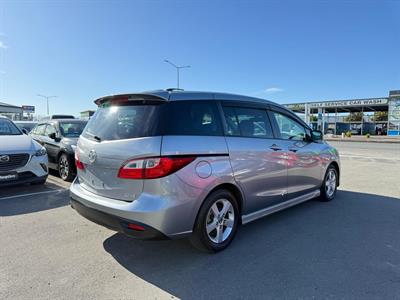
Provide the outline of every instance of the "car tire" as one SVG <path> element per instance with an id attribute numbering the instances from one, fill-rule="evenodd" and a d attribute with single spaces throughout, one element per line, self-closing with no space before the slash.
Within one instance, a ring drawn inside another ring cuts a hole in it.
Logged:
<path id="1" fill-rule="evenodd" d="M 331 165 L 330 165 L 327 170 L 325 174 L 323 183 L 320 190 L 320 201 L 326 202 L 330 201 L 334 199 L 336 195 L 338 183 L 338 173 L 335 167 Z"/>
<path id="2" fill-rule="evenodd" d="M 58 172 L 61 179 L 65 181 L 72 181 L 75 176 L 73 167 L 74 163 L 70 157 L 65 153 L 64 153 L 59 157 L 58 166 Z"/>
<path id="3" fill-rule="evenodd" d="M 194 228 L 193 233 L 190 240 L 193 245 L 200 250 L 213 253 L 223 250 L 228 247 L 234 238 L 238 227 L 240 216 L 237 201 L 233 195 L 233 194 L 226 190 L 218 190 L 211 193 L 205 200 L 199 211 Z"/>

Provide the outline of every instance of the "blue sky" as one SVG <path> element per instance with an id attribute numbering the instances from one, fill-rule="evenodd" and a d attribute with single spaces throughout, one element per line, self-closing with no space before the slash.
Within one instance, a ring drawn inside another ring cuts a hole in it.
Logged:
<path id="1" fill-rule="evenodd" d="M 394 1 L 200 1 L 103 1 L 99 2 L 65 1 L 9 2 L 2 0 L 0 4 L 0 101 L 17 105 L 28 104 L 35 105 L 39 114 L 45 114 L 45 103 L 37 94 L 58 95 L 51 103 L 51 113 L 77 113 L 82 110 L 95 108 L 92 100 L 105 94 L 175 87 L 175 70 L 162 61 L 167 58 L 178 64 L 190 64 L 192 68 L 181 71 L 181 87 L 190 90 L 226 91 L 261 97 L 283 103 L 305 101 L 386 96 L 390 89 L 400 89 L 400 1 Z"/>

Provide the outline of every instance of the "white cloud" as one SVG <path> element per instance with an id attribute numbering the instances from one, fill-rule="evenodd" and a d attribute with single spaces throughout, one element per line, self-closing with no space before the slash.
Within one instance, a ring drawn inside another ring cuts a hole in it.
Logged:
<path id="1" fill-rule="evenodd" d="M 284 89 L 277 87 L 271 87 L 264 90 L 265 93 L 272 93 L 283 92 L 284 90 Z"/>
<path id="2" fill-rule="evenodd" d="M 4 41 L 3 43 L 0 39 L 0 48 L 5 49 L 8 47 L 4 44 Z"/>

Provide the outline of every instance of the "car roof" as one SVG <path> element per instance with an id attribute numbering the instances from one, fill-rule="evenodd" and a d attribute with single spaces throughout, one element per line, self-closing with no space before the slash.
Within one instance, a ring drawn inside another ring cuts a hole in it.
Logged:
<path id="1" fill-rule="evenodd" d="M 42 121 L 38 122 L 37 121 L 38 125 L 49 124 L 53 124 L 62 122 L 71 123 L 82 123 L 87 122 L 87 120 L 77 119 L 52 119 L 48 120 L 40 120 Z"/>
<path id="2" fill-rule="evenodd" d="M 212 99 L 217 100 L 240 101 L 245 101 L 262 103 L 269 104 L 276 104 L 268 100 L 254 97 L 251 97 L 237 94 L 218 92 L 190 91 L 186 91 L 175 89 L 169 89 L 165 90 L 160 90 L 148 91 L 136 93 L 131 93 L 110 95 L 98 98 L 94 102 L 98 105 L 106 101 L 114 98 L 127 97 L 133 100 L 161 100 L 168 101 L 191 100 L 207 100 Z"/>
<path id="3" fill-rule="evenodd" d="M 56 119 L 48 120 L 49 124 L 51 122 L 72 122 L 70 123 L 77 122 L 87 122 L 87 120 L 77 119 L 71 119 L 65 118 L 67 119 Z"/>
<path id="4" fill-rule="evenodd" d="M 115 100 L 126 97 L 130 100 L 135 101 L 135 100 L 146 101 L 164 101 L 195 100 L 208 100 L 212 99 L 217 100 L 236 101 L 258 103 L 264 104 L 280 108 L 280 109 L 289 113 L 302 123 L 308 127 L 308 125 L 292 111 L 286 107 L 277 103 L 265 99 L 237 94 L 218 92 L 190 91 L 186 91 L 179 89 L 169 89 L 165 90 L 160 90 L 148 91 L 137 93 L 118 94 L 101 97 L 94 101 L 97 106 L 109 100 L 115 99 Z"/>

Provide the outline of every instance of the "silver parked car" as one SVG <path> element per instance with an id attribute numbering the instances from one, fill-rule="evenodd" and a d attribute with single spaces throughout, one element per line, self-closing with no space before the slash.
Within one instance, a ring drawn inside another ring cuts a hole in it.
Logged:
<path id="1" fill-rule="evenodd" d="M 130 236 L 143 239 L 189 237 L 195 246 L 213 252 L 226 248 L 234 238 L 238 226 L 316 197 L 324 201 L 333 200 L 339 182 L 340 167 L 338 151 L 323 141 L 321 132 L 312 130 L 298 117 L 286 108 L 266 100 L 231 94 L 206 92 L 189 92 L 169 90 L 103 97 L 95 101 L 99 108 L 86 127 L 78 142 L 75 157 L 78 174 L 70 189 L 71 205 L 83 216 L 97 223 Z"/>
<path id="2" fill-rule="evenodd" d="M 29 136 L 25 134 L 9 119 L 0 116 L 0 187 L 25 183 L 40 184 L 44 184 L 48 175 L 48 161 L 46 149 L 36 142 Z"/>

